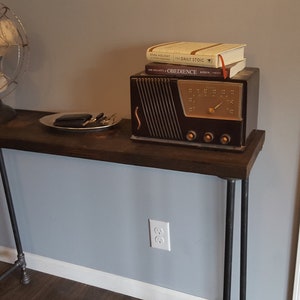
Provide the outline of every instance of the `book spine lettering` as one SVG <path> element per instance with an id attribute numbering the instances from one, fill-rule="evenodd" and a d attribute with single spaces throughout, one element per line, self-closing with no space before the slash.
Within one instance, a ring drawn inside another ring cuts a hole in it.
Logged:
<path id="1" fill-rule="evenodd" d="M 173 76 L 171 75 L 182 76 L 192 76 L 213 77 L 223 77 L 223 70 L 219 68 L 194 67 L 190 66 L 171 65 L 163 64 L 156 65 L 152 64 L 147 64 L 145 67 L 145 72 L 150 75 L 166 75 Z"/>
<path id="2" fill-rule="evenodd" d="M 216 60 L 213 56 L 202 56 L 190 54 L 174 54 L 173 61 L 175 63 L 187 65 L 196 65 L 206 67 L 217 67 Z"/>
<path id="3" fill-rule="evenodd" d="M 202 56 L 190 54 L 176 54 L 165 52 L 157 52 L 153 51 L 151 52 L 147 51 L 146 54 L 146 58 L 151 61 L 156 62 L 170 63 L 186 65 L 193 65 L 207 67 L 212 67 L 216 68 L 218 63 L 218 61 L 216 57 L 210 56 Z"/>
<path id="4" fill-rule="evenodd" d="M 156 62 L 161 62 L 172 63 L 173 61 L 173 54 L 170 53 L 152 52 L 147 51 L 146 54 L 146 58 L 151 61 Z"/>

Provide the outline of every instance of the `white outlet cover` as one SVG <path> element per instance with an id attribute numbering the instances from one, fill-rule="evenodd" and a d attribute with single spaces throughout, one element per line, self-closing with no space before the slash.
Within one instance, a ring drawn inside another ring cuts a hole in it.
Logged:
<path id="1" fill-rule="evenodd" d="M 149 219 L 150 242 L 150 247 L 164 250 L 171 251 L 170 238 L 170 227 L 169 222 L 159 221 L 151 219 Z"/>

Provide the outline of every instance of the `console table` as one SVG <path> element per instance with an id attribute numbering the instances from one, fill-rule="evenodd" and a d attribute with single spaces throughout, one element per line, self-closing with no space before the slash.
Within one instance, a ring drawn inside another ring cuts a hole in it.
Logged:
<path id="1" fill-rule="evenodd" d="M 26 264 L 19 233 L 2 152 L 3 148 L 66 156 L 149 167 L 211 175 L 220 177 L 227 181 L 225 240 L 224 267 L 223 300 L 231 300 L 231 283 L 233 236 L 235 187 L 237 180 L 241 180 L 241 230 L 240 253 L 240 300 L 246 300 L 247 250 L 248 204 L 249 175 L 256 159 L 263 146 L 265 137 L 265 131 L 259 130 L 253 131 L 248 139 L 248 143 L 245 152 L 232 152 L 209 150 L 179 146 L 134 142 L 130 140 L 131 130 L 130 120 L 123 119 L 114 129 L 98 132 L 81 133 L 65 132 L 46 127 L 39 123 L 39 118 L 50 113 L 37 111 L 18 110 L 16 118 L 5 124 L 0 125 L 0 165 L 2 180 L 17 250 L 17 260 L 12 267 L 0 276 L 0 281 L 17 268 L 21 268 L 22 281 L 25 285 L 31 281 L 26 272 Z"/>

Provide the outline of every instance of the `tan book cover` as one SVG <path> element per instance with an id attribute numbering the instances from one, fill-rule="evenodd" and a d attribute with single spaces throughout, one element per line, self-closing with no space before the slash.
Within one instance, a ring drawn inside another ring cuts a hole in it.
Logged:
<path id="1" fill-rule="evenodd" d="M 156 45 L 149 47 L 146 52 L 146 57 L 149 61 L 156 62 L 177 64 L 219 68 L 223 66 L 220 56 L 222 56 L 225 65 L 227 65 L 240 61 L 244 59 L 244 51 L 246 44 L 211 43 L 199 42 L 171 42 Z"/>

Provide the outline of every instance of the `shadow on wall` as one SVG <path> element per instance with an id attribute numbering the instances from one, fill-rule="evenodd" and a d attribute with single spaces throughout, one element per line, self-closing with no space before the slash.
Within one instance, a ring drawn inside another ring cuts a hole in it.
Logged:
<path id="1" fill-rule="evenodd" d="M 288 292 L 287 299 L 293 299 L 293 291 L 294 285 L 295 273 L 297 258 L 297 251 L 299 246 L 300 248 L 300 242 L 298 239 L 299 235 L 300 221 L 300 158 L 299 156 L 298 169 L 298 184 L 296 192 L 296 196 L 294 208 L 294 218 L 292 236 L 291 247 L 290 260 L 290 264 Z"/>
<path id="2" fill-rule="evenodd" d="M 94 68 L 89 68 L 79 74 L 78 75 L 70 88 L 71 94 L 70 100 L 74 102 L 70 104 L 71 107 L 75 107 L 82 110 L 92 110 L 117 113 L 122 117 L 130 118 L 130 90 L 129 77 L 134 74 L 143 70 L 146 62 L 145 53 L 146 46 L 139 46 L 137 47 L 126 48 L 122 49 L 118 48 L 102 54 L 98 61 L 95 61 Z"/>

